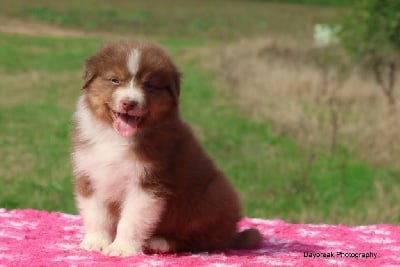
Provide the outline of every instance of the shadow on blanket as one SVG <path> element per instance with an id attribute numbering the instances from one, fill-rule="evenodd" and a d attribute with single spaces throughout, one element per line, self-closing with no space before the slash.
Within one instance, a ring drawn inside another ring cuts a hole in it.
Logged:
<path id="1" fill-rule="evenodd" d="M 251 250 L 238 250 L 222 251 L 221 253 L 228 255 L 243 256 L 256 255 L 260 255 L 267 256 L 284 254 L 291 253 L 299 253 L 303 254 L 305 252 L 316 252 L 323 251 L 325 248 L 321 246 L 303 243 L 296 241 L 293 242 L 281 239 L 273 238 L 268 239 L 264 239 L 259 249 Z"/>

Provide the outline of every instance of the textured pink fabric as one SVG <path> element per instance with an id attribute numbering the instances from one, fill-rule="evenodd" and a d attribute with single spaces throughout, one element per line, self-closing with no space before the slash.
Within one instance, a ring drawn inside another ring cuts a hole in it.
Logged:
<path id="1" fill-rule="evenodd" d="M 225 267 L 232 266 L 369 266 L 400 266 L 400 226 L 376 225 L 351 227 L 338 225 L 291 224 L 278 220 L 244 219 L 240 224 L 241 228 L 256 227 L 264 234 L 264 240 L 260 249 L 245 251 L 231 251 L 195 254 L 161 255 L 145 255 L 141 254 L 126 258 L 105 256 L 96 252 L 90 252 L 79 249 L 78 245 L 83 235 L 81 216 L 34 210 L 10 210 L 0 209 L 0 266 L 194 266 L 198 267 L 205 266 Z M 340 252 L 346 253 L 340 256 Z"/>

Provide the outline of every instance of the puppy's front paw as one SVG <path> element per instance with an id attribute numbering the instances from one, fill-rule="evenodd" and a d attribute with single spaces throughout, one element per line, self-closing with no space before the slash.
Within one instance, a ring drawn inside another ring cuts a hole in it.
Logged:
<path id="1" fill-rule="evenodd" d="M 97 234 L 86 234 L 83 240 L 80 244 L 80 248 L 91 251 L 102 251 L 106 248 L 108 247 L 111 242 L 110 238 L 107 237 L 103 235 Z"/>
<path id="2" fill-rule="evenodd" d="M 130 256 L 138 253 L 141 252 L 141 245 L 137 244 L 138 243 L 119 242 L 114 241 L 113 243 L 106 248 L 103 252 L 105 255 L 114 256 L 121 256 L 125 257 L 126 256 Z"/>

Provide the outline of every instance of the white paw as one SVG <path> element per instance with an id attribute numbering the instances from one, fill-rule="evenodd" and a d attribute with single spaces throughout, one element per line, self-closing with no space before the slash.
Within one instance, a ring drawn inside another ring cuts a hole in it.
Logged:
<path id="1" fill-rule="evenodd" d="M 86 250 L 93 251 L 103 251 L 111 242 L 110 238 L 100 234 L 86 234 L 83 240 L 80 244 L 80 247 Z"/>
<path id="2" fill-rule="evenodd" d="M 141 245 L 133 243 L 123 242 L 114 241 L 113 243 L 106 248 L 103 252 L 105 255 L 114 256 L 129 256 L 134 255 L 140 252 L 141 252 Z"/>
<path id="3" fill-rule="evenodd" d="M 158 237 L 154 237 L 147 241 L 147 248 L 148 248 L 152 251 L 156 252 L 163 253 L 169 252 L 170 248 L 168 242 L 163 238 Z"/>

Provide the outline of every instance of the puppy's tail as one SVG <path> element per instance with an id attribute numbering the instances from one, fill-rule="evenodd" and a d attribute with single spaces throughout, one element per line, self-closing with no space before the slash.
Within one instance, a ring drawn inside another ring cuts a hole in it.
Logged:
<path id="1" fill-rule="evenodd" d="M 261 242 L 263 238 L 261 234 L 258 229 L 254 228 L 250 228 L 237 233 L 234 239 L 233 245 L 232 249 L 254 249 L 260 246 Z"/>

